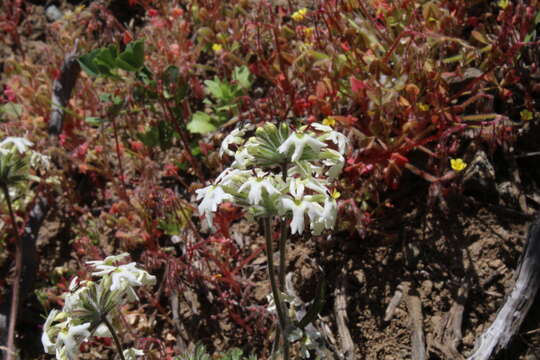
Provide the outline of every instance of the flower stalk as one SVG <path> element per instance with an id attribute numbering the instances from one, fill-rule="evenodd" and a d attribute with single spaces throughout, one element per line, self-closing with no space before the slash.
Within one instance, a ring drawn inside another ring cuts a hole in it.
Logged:
<path id="1" fill-rule="evenodd" d="M 263 220 L 264 231 L 266 243 L 266 252 L 268 263 L 268 274 L 271 286 L 273 298 L 276 304 L 276 308 L 283 341 L 283 355 L 285 360 L 289 360 L 288 323 L 287 314 L 285 310 L 285 305 L 282 299 L 281 293 L 276 281 L 275 274 L 273 257 L 272 234 L 270 218 L 266 217 Z"/>
<path id="2" fill-rule="evenodd" d="M 123 349 L 115 329 L 107 318 L 107 316 L 103 316 L 101 321 L 105 324 L 109 331 L 112 337 L 116 347 L 121 360 L 126 360 L 123 353 Z"/>
<path id="3" fill-rule="evenodd" d="M 12 293 L 8 331 L 7 350 L 6 359 L 9 360 L 15 359 L 16 355 L 14 343 L 19 304 L 20 292 L 20 285 L 22 270 L 22 239 L 21 239 L 12 206 L 12 203 L 8 187 L 4 185 L 2 188 L 3 193 L 7 203 L 10 217 L 15 235 L 15 273 L 12 288 Z"/>

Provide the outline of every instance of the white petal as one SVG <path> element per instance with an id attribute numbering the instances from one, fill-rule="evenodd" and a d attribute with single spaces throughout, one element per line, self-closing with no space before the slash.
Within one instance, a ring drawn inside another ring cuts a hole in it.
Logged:
<path id="1" fill-rule="evenodd" d="M 14 146 L 20 154 L 22 154 L 28 150 L 28 148 L 33 146 L 33 143 L 26 139 L 22 137 L 6 137 L 5 139 L 0 142 L 0 147 L 4 147 L 4 148 L 10 145 Z"/>
<path id="2" fill-rule="evenodd" d="M 49 331 L 51 326 L 55 319 L 55 318 L 59 312 L 58 310 L 52 310 L 49 314 L 43 327 L 43 333 L 41 338 L 42 344 L 44 348 L 44 351 L 49 354 L 54 354 L 55 352 L 55 346 L 56 344 L 52 342 L 48 334 Z"/>

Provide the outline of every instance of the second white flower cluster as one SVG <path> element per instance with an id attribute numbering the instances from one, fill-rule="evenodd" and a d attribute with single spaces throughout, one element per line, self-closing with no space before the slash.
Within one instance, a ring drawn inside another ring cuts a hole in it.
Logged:
<path id="1" fill-rule="evenodd" d="M 246 208 L 253 217 L 267 217 L 276 215 L 284 217 L 292 217 L 290 232 L 302 234 L 305 227 L 305 218 L 309 219 L 310 228 L 313 234 L 319 235 L 324 229 L 333 229 L 337 214 L 337 206 L 334 193 L 330 191 L 330 183 L 337 178 L 343 169 L 347 138 L 342 134 L 325 125 L 314 123 L 301 127 L 294 132 L 285 122 L 278 126 L 267 122 L 263 127 L 257 128 L 253 137 L 245 139 L 246 132 L 254 129 L 248 128 L 235 130 L 222 141 L 221 156 L 225 153 L 235 158 L 233 164 L 222 172 L 213 184 L 197 191 L 198 200 L 202 200 L 199 206 L 199 212 L 205 216 L 210 226 L 212 226 L 213 216 L 222 202 L 229 201 Z M 232 145 L 238 146 L 235 152 L 230 149 Z"/>
<path id="2" fill-rule="evenodd" d="M 133 288 L 145 285 L 153 285 L 156 281 L 155 277 L 136 267 L 136 263 L 130 263 L 123 265 L 114 265 L 129 254 L 125 253 L 115 256 L 110 256 L 101 261 L 88 261 L 97 271 L 91 274 L 100 278 L 99 282 L 87 281 L 80 281 L 76 278 L 72 281 L 68 292 L 64 298 L 64 305 L 62 310 L 52 310 L 49 314 L 44 326 L 42 337 L 42 343 L 46 353 L 55 354 L 57 360 L 69 360 L 78 358 L 80 345 L 92 336 L 107 337 L 112 337 L 110 326 L 114 326 L 119 306 L 127 301 L 138 299 Z M 128 349 L 123 352 L 126 359 L 133 359 L 137 356 L 143 355 L 141 350 L 133 349 Z"/>

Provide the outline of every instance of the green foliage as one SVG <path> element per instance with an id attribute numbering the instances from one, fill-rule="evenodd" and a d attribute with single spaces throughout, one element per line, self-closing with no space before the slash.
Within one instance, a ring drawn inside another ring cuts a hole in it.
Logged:
<path id="1" fill-rule="evenodd" d="M 147 146 L 152 147 L 159 146 L 162 150 L 166 150 L 172 147 L 173 143 L 173 138 L 178 135 L 173 129 L 172 125 L 168 122 L 163 120 L 159 120 L 156 125 L 151 125 L 145 132 L 137 134 L 137 138 Z"/>
<path id="2" fill-rule="evenodd" d="M 201 134 L 205 134 L 216 130 L 217 128 L 212 122 L 212 117 L 205 113 L 200 111 L 193 114 L 192 119 L 187 126 L 188 130 L 192 133 Z"/>
<path id="3" fill-rule="evenodd" d="M 209 114 L 201 111 L 195 112 L 187 126 L 190 133 L 204 134 L 212 132 L 238 114 L 241 97 L 246 95 L 252 84 L 252 81 L 249 70 L 245 65 L 234 69 L 232 76 L 232 81 L 223 80 L 215 76 L 213 80 L 208 80 L 204 81 L 206 92 L 210 95 L 211 99 L 205 99 L 204 102 L 209 108 Z"/>
<path id="4" fill-rule="evenodd" d="M 118 68 L 130 72 L 136 72 L 142 70 L 144 63 L 144 40 L 137 40 L 128 44 L 123 52 L 119 53 L 116 45 L 110 45 L 106 47 L 96 49 L 91 52 L 80 57 L 79 60 L 81 67 L 87 74 L 93 77 L 97 77 L 101 76 L 105 77 L 120 78 L 116 72 Z"/>
<path id="5" fill-rule="evenodd" d="M 8 190 L 11 187 L 15 187 L 28 179 L 28 170 L 29 166 L 27 158 L 15 152 L 9 152 L 0 155 L 0 188 Z"/>

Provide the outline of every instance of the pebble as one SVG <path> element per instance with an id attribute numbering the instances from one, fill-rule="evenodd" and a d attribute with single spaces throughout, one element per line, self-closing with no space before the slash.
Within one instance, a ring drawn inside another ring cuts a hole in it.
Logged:
<path id="1" fill-rule="evenodd" d="M 422 290 L 425 296 L 428 297 L 429 297 L 432 291 L 433 287 L 433 282 L 430 280 L 424 280 L 422 283 Z"/>
<path id="2" fill-rule="evenodd" d="M 493 269 L 498 269 L 498 268 L 503 266 L 504 265 L 502 261 L 499 259 L 495 259 L 488 262 L 488 266 Z"/>
<path id="3" fill-rule="evenodd" d="M 63 16 L 62 12 L 54 5 L 49 5 L 51 6 L 48 6 L 45 12 L 47 19 L 52 22 L 56 21 L 62 18 Z"/>

